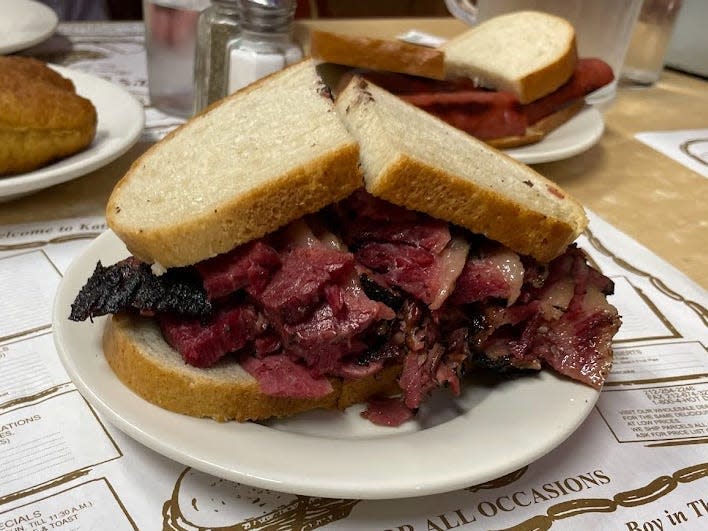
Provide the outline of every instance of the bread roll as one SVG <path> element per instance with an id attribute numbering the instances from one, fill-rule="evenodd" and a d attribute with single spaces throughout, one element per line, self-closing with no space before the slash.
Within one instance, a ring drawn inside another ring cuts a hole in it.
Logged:
<path id="1" fill-rule="evenodd" d="M 95 136 L 97 121 L 96 110 L 90 101 L 76 94 L 73 83 L 39 61 L 31 58 L 10 56 L 0 58 L 0 176 L 32 171 L 53 161 L 76 153 L 88 147 Z"/>

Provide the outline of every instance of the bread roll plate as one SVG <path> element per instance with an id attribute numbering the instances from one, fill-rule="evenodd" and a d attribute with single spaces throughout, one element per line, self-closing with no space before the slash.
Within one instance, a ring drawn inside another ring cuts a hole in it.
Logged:
<path id="1" fill-rule="evenodd" d="M 89 147 L 80 152 L 36 170 L 20 174 L 0 177 L 0 201 L 8 201 L 51 186 L 77 178 L 108 164 L 123 154 L 138 141 L 143 129 L 145 121 L 143 107 L 127 90 L 110 82 L 90 74 L 55 65 L 48 65 L 53 69 L 73 82 L 79 95 L 89 99 L 96 109 L 98 120 L 95 138 Z"/>

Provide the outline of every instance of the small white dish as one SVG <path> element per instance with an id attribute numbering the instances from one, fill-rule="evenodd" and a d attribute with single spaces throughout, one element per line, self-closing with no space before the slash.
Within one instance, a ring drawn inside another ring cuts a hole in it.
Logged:
<path id="1" fill-rule="evenodd" d="M 2 0 L 0 23 L 0 55 L 7 54 L 27 48 L 44 41 L 54 33 L 58 24 L 58 17 L 52 9 L 41 3 L 31 0 Z"/>
<path id="2" fill-rule="evenodd" d="M 91 145 L 85 150 L 36 170 L 22 174 L 0 177 L 0 201 L 7 201 L 82 176 L 111 162 L 124 153 L 138 141 L 143 130 L 145 120 L 143 106 L 125 89 L 108 81 L 89 74 L 54 65 L 49 65 L 60 74 L 72 80 L 78 94 L 90 100 L 96 109 L 98 119 L 96 135 Z"/>
<path id="3" fill-rule="evenodd" d="M 604 122 L 601 112 L 593 107 L 587 107 L 570 120 L 550 133 L 540 142 L 521 147 L 503 150 L 506 154 L 517 160 L 526 164 L 534 164 L 562 160 L 584 152 L 598 142 L 604 132 Z"/>
<path id="4" fill-rule="evenodd" d="M 108 265 L 128 255 L 126 248 L 111 230 L 98 237 L 68 269 L 58 290 L 53 313 L 53 331 L 58 354 L 75 385 L 87 400 L 114 425 L 149 448 L 179 462 L 215 476 L 271 490 L 314 496 L 362 499 L 384 499 L 416 496 L 445 492 L 477 484 L 507 474 L 543 456 L 564 441 L 586 418 L 599 396 L 599 391 L 547 372 L 488 384 L 467 385 L 461 397 L 455 398 L 445 391 L 438 393 L 419 413 L 418 419 L 395 429 L 376 426 L 360 417 L 360 405 L 344 411 L 314 411 L 283 420 L 262 423 L 223 423 L 172 413 L 146 402 L 123 385 L 111 370 L 102 353 L 101 340 L 106 318 L 79 323 L 68 320 L 71 303 L 99 260 Z"/>

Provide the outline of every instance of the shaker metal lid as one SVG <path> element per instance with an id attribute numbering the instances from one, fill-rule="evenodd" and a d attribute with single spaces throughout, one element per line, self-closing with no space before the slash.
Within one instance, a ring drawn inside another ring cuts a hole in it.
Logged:
<path id="1" fill-rule="evenodd" d="M 247 8 L 251 6 L 256 7 L 260 7 L 270 9 L 279 9 L 277 10 L 294 9 L 296 6 L 297 2 L 293 0 L 239 0 L 240 6 Z"/>

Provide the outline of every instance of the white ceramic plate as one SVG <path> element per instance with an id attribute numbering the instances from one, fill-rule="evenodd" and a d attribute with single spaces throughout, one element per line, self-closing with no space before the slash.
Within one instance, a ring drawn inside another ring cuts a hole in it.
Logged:
<path id="1" fill-rule="evenodd" d="M 0 54 L 7 54 L 30 47 L 45 40 L 53 34 L 58 24 L 58 18 L 55 12 L 46 5 L 30 0 L 2 0 L 0 11 Z"/>
<path id="2" fill-rule="evenodd" d="M 101 338 L 106 318 L 79 323 L 67 320 L 71 303 L 99 260 L 108 265 L 128 255 L 124 246 L 112 231 L 98 237 L 66 272 L 55 299 L 53 331 L 58 353 L 69 375 L 85 398 L 113 424 L 141 443 L 174 460 L 219 477 L 269 489 L 312 496 L 379 499 L 415 496 L 454 490 L 496 478 L 536 460 L 564 441 L 583 421 L 600 395 L 597 391 L 546 372 L 490 385 L 469 385 L 461 397 L 452 400 L 446 392 L 439 393 L 419 414 L 419 419 L 398 428 L 378 427 L 361 418 L 358 405 L 343 413 L 331 411 L 310 412 L 287 420 L 268 423 L 223 423 L 179 415 L 156 407 L 134 394 L 117 379 L 102 355 Z"/>
<path id="3" fill-rule="evenodd" d="M 598 142 L 604 130 L 604 121 L 600 111 L 592 107 L 587 107 L 570 120 L 555 130 L 538 143 L 511 149 L 503 150 L 510 156 L 526 164 L 532 164 L 562 160 L 578 154 L 584 152 Z"/>
<path id="4" fill-rule="evenodd" d="M 86 149 L 76 154 L 34 171 L 0 178 L 0 201 L 5 201 L 79 177 L 109 163 L 124 153 L 137 142 L 142 132 L 145 120 L 143 107 L 128 91 L 117 85 L 89 74 L 50 64 L 53 69 L 74 82 L 78 94 L 90 100 L 96 108 L 98 119 L 96 135 L 91 145 Z"/>

